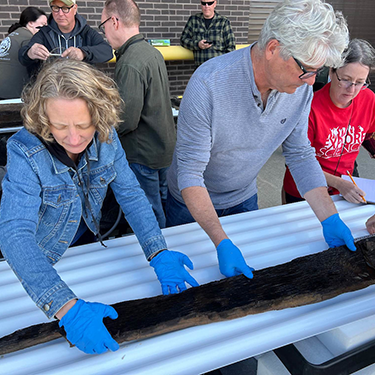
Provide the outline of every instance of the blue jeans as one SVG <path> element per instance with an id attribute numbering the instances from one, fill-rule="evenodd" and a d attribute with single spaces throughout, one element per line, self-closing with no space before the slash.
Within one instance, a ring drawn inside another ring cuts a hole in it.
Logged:
<path id="1" fill-rule="evenodd" d="M 169 227 L 184 224 L 190 223 L 195 221 L 185 204 L 181 203 L 174 198 L 168 190 L 166 206 L 166 226 Z M 235 206 L 229 208 L 223 209 L 216 209 L 216 212 L 219 217 L 256 210 L 258 209 L 257 197 L 257 193 L 251 197 L 243 202 Z"/>
<path id="2" fill-rule="evenodd" d="M 144 191 L 149 201 L 152 206 L 154 213 L 159 224 L 160 228 L 165 228 L 166 224 L 166 220 L 164 210 L 164 206 L 166 202 L 167 198 L 167 181 L 166 177 L 168 168 L 157 169 L 153 169 L 143 165 L 136 163 L 128 164 L 136 176 L 139 183 L 141 187 Z"/>

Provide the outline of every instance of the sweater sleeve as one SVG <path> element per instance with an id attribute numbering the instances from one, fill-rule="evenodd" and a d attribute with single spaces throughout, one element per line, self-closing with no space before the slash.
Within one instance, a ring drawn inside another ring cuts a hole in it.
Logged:
<path id="1" fill-rule="evenodd" d="M 179 190 L 192 186 L 198 186 L 205 187 L 203 174 L 210 159 L 210 155 L 212 142 L 211 131 L 211 111 L 212 107 L 211 100 L 207 87 L 200 79 L 193 76 L 190 80 L 182 101 L 180 109 L 177 130 L 177 140 L 176 149 L 178 174 L 177 175 Z"/>

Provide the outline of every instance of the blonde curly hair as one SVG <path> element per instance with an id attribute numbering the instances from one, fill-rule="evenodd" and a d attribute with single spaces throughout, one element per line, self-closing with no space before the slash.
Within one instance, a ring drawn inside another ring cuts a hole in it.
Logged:
<path id="1" fill-rule="evenodd" d="M 47 63 L 39 73 L 35 82 L 29 85 L 23 90 L 22 97 L 24 104 L 21 113 L 25 128 L 32 133 L 38 135 L 46 141 L 50 143 L 54 139 L 50 132 L 50 123 L 46 111 L 46 107 L 48 100 L 53 98 L 74 99 L 80 98 L 86 101 L 92 121 L 97 131 L 100 142 L 110 142 L 111 138 L 112 128 L 116 128 L 120 120 L 119 116 L 123 103 L 120 96 L 115 82 L 103 73 L 95 68 L 83 62 L 69 59 L 58 59 L 50 63 Z"/>

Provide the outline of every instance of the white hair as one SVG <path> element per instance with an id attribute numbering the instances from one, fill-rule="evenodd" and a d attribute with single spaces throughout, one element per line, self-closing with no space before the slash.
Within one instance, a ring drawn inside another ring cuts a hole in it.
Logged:
<path id="1" fill-rule="evenodd" d="M 265 48 L 268 42 L 273 39 L 279 40 L 280 46 L 280 55 L 286 60 L 292 56 L 296 58 L 304 64 L 311 66 L 321 66 L 340 67 L 343 63 L 343 58 L 342 53 L 347 46 L 349 41 L 349 33 L 346 21 L 341 12 L 335 12 L 331 5 L 320 0 L 285 0 L 277 5 L 266 20 L 261 31 L 258 42 L 261 50 Z"/>

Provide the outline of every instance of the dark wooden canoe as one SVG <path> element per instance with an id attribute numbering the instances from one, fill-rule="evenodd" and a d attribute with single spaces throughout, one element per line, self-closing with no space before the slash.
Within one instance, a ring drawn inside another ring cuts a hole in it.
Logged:
<path id="1" fill-rule="evenodd" d="M 324 301 L 344 293 L 362 289 L 375 283 L 375 238 L 366 238 L 356 243 L 357 251 L 353 253 L 343 246 L 315 254 L 298 258 L 287 263 L 254 272 L 254 279 L 250 280 L 242 275 L 213 282 L 195 288 L 191 288 L 181 294 L 155 297 L 118 303 L 113 305 L 120 315 L 117 320 L 105 319 L 106 326 L 117 342 L 122 343 L 126 341 L 143 339 L 153 336 L 189 327 L 242 317 L 247 315 L 293 307 Z M 0 355 L 8 353 L 61 337 L 64 333 L 55 322 L 36 325 L 15 332 L 0 339 Z"/>

